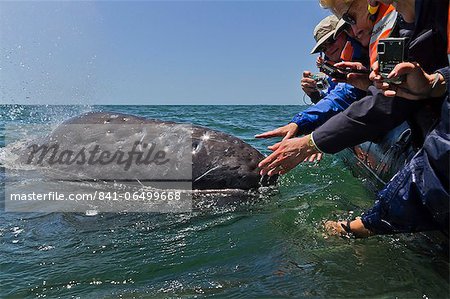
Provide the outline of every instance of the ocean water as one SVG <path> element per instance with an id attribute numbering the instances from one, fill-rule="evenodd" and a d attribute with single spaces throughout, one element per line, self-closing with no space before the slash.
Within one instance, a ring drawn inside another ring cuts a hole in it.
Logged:
<path id="1" fill-rule="evenodd" d="M 90 216 L 72 213 L 6 213 L 0 210 L 0 298 L 162 298 L 231 297 L 272 298 L 277 297 L 350 298 L 444 298 L 449 297 L 449 274 L 448 249 L 422 235 L 381 236 L 363 240 L 347 239 L 325 236 L 322 224 L 327 219 L 346 219 L 350 214 L 357 215 L 372 205 L 375 195 L 365 187 L 364 179 L 354 177 L 337 156 L 327 156 L 318 164 L 305 163 L 280 179 L 276 192 L 254 202 L 218 206 L 208 209 L 179 214 L 137 213 L 102 213 Z M 255 140 L 254 135 L 284 124 L 306 106 L 31 106 L 5 105 L 0 107 L 0 158 L 4 159 L 5 127 L 10 125 L 50 124 L 55 127 L 67 118 L 89 111 L 114 111 L 180 122 L 190 122 L 233 134 L 267 154 L 271 140 Z M 3 189 L 5 175 L 2 167 L 0 177 Z M 39 133 L 29 129 L 28 137 Z M 4 202 L 4 193 L 0 192 L 0 202 Z"/>

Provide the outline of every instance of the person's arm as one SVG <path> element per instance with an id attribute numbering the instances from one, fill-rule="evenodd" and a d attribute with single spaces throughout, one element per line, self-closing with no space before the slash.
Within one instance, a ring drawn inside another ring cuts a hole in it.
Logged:
<path id="1" fill-rule="evenodd" d="M 354 102 L 362 98 L 366 93 L 348 84 L 343 83 L 339 83 L 335 88 L 320 101 L 318 103 L 299 113 L 290 121 L 298 125 L 298 133 L 303 134 L 308 134 L 316 128 L 320 126 L 333 116 L 346 109 Z"/>
<path id="2" fill-rule="evenodd" d="M 433 230 L 441 230 L 448 233 L 449 227 L 449 186 L 450 126 L 450 100 L 449 96 L 450 68 L 447 67 L 438 71 L 446 85 L 445 100 L 442 106 L 442 113 L 440 122 L 431 133 L 427 136 L 423 147 L 401 171 L 394 176 L 378 195 L 375 204 L 356 220 L 346 222 L 326 221 L 325 228 L 331 234 L 337 234 L 344 235 L 350 232 L 357 236 L 366 237 L 375 234 L 387 234 Z M 439 90 L 436 95 L 440 96 L 443 94 Z"/>
<path id="3" fill-rule="evenodd" d="M 318 91 L 311 92 L 309 95 L 308 93 L 308 95 L 310 99 L 313 104 L 317 104 L 321 99 L 325 97 L 325 92 L 316 90 Z"/>
<path id="4" fill-rule="evenodd" d="M 432 132 L 426 137 L 423 148 L 427 155 L 430 164 L 434 169 L 437 176 L 443 184 L 446 190 L 449 190 L 450 178 L 450 132 L 449 134 L 450 126 L 450 99 L 449 95 L 450 87 L 450 66 L 436 71 L 442 75 L 446 84 L 446 98 L 442 105 L 441 112 L 441 118 L 439 122 Z"/>
<path id="5" fill-rule="evenodd" d="M 350 104 L 363 96 L 364 92 L 361 91 L 345 83 L 339 83 L 339 85 L 320 102 L 299 113 L 293 118 L 291 122 L 284 126 L 259 134 L 255 135 L 255 138 L 262 138 L 283 137 L 283 139 L 288 139 L 300 135 L 307 134 L 322 124 L 328 119 L 337 113 L 347 108 Z"/>
<path id="6" fill-rule="evenodd" d="M 343 112 L 336 115 L 331 118 L 312 133 L 313 138 L 317 146 L 322 152 L 334 154 L 348 147 L 354 146 L 367 141 L 377 141 L 391 130 L 407 120 L 416 109 L 417 103 L 405 99 L 399 98 L 394 99 L 386 97 L 378 90 L 374 87 L 369 87 L 369 95 L 360 100 L 355 102 Z"/>

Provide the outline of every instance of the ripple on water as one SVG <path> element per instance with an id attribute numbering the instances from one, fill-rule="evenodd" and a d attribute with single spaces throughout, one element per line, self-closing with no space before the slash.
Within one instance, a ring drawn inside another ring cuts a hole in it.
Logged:
<path id="1" fill-rule="evenodd" d="M 179 214 L 138 213 L 98 213 L 91 211 L 86 214 L 54 213 L 43 214 L 33 213 L 25 214 L 0 212 L 0 267 L 0 296 L 61 298 L 74 297 L 192 297 L 200 295 L 222 297 L 296 297 L 349 298 L 382 297 L 395 298 L 422 297 L 439 298 L 448 297 L 448 248 L 423 236 L 378 237 L 367 240 L 346 240 L 323 236 L 322 222 L 327 219 L 342 219 L 359 214 L 372 204 L 374 195 L 365 189 L 360 179 L 354 179 L 337 158 L 326 156 L 319 165 L 305 164 L 280 179 L 277 192 L 240 204 L 227 197 L 217 201 L 206 200 L 195 212 Z M 7 123 L 19 124 L 48 123 L 56 124 L 73 115 L 88 111 L 100 110 L 139 114 L 143 116 L 195 123 L 237 135 L 268 154 L 267 148 L 275 140 L 255 140 L 252 135 L 287 123 L 299 106 L 237 106 L 184 106 L 42 107 L 16 106 L 0 108 L 0 125 Z"/>

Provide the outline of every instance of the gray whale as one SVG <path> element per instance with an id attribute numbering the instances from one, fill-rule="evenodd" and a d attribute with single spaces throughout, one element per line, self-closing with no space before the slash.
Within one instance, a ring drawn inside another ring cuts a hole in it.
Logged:
<path id="1" fill-rule="evenodd" d="M 198 190 L 213 189 L 237 189 L 248 190 L 275 184 L 276 177 L 260 177 L 257 165 L 264 157 L 260 152 L 240 139 L 225 133 L 194 125 L 190 126 L 190 132 L 192 147 L 188 149 L 192 156 L 191 174 L 192 189 Z M 168 131 L 181 124 L 173 122 L 154 119 L 149 119 L 132 115 L 109 112 L 91 112 L 70 119 L 61 124 L 48 136 L 46 140 L 60 140 L 66 148 L 84 145 L 98 138 L 103 138 L 101 143 L 112 151 L 118 147 L 117 139 L 121 139 L 126 142 L 132 137 L 124 136 L 118 131 L 101 125 L 105 124 L 114 125 L 143 125 Z M 100 178 L 105 174 L 112 173 L 116 170 L 106 165 L 99 165 L 95 173 L 89 173 L 90 178 Z M 155 177 L 150 166 L 140 173 L 140 177 Z M 60 136 L 66 136 L 62 140 Z"/>

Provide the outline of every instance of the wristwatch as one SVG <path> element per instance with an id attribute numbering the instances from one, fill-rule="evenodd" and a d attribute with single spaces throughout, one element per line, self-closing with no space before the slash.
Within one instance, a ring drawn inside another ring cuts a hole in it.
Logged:
<path id="1" fill-rule="evenodd" d="M 317 146 L 315 143 L 312 135 L 314 133 L 312 133 L 308 135 L 309 139 L 308 137 L 308 147 L 319 153 L 323 153 L 322 152 Z"/>
<path id="2" fill-rule="evenodd" d="M 313 148 L 311 149 L 316 149 L 316 147 L 312 138 L 312 133 L 308 135 L 308 147 Z"/>

